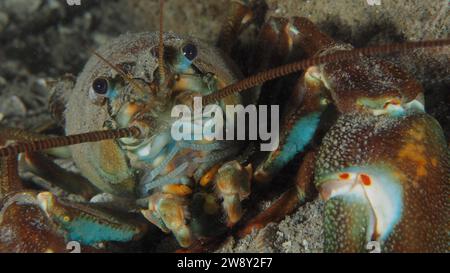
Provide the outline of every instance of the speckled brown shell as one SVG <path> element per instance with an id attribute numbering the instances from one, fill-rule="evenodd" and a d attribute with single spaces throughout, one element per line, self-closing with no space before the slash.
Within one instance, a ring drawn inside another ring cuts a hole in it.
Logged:
<path id="1" fill-rule="evenodd" d="M 395 118 L 386 116 L 375 117 L 370 115 L 350 114 L 341 116 L 324 138 L 316 161 L 316 182 L 320 184 L 321 179 L 331 173 L 339 172 L 350 166 L 363 166 L 381 164 L 387 164 L 393 169 L 401 184 L 403 192 L 403 211 L 401 219 L 385 242 L 383 251 L 394 252 L 448 252 L 449 195 L 450 191 L 450 154 L 441 128 L 435 119 L 424 113 L 412 113 L 402 117 Z M 363 216 L 357 219 L 356 215 L 364 215 L 361 211 L 366 208 L 355 208 L 350 205 L 331 200 L 333 208 L 326 211 L 326 220 L 334 229 L 328 233 L 333 238 L 327 238 L 331 251 L 365 251 L 364 245 L 357 245 L 348 242 L 354 241 L 348 233 L 352 226 L 356 225 L 364 229 L 365 221 Z"/>

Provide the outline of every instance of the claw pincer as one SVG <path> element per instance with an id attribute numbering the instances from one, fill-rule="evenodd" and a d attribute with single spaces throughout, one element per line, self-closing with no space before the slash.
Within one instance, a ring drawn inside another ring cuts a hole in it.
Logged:
<path id="1" fill-rule="evenodd" d="M 432 117 L 420 112 L 409 112 L 401 117 L 385 116 L 381 117 L 359 114 L 342 115 L 324 138 L 318 154 L 315 183 L 326 203 L 325 208 L 325 245 L 327 251 L 364 251 L 368 242 L 379 241 L 383 251 L 398 252 L 437 251 L 441 252 L 448 251 L 448 197 L 450 176 L 449 155 L 442 129 Z"/>

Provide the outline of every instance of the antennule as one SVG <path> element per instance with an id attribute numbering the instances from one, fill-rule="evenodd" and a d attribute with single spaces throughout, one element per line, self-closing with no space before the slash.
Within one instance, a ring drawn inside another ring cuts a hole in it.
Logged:
<path id="1" fill-rule="evenodd" d="M 361 55 L 368 56 L 398 52 L 406 52 L 413 49 L 446 46 L 450 45 L 450 39 L 439 40 L 419 41 L 401 43 L 355 49 L 347 51 L 340 51 L 327 55 L 319 56 L 296 62 L 284 65 L 258 73 L 228 86 L 214 93 L 204 96 L 203 99 L 206 104 L 209 104 L 222 99 L 235 93 L 241 92 L 269 81 L 292 73 L 299 72 L 309 67 L 332 62 L 336 62 L 355 59 L 359 58 Z"/>
<path id="2" fill-rule="evenodd" d="M 120 129 L 97 131 L 85 133 L 66 136 L 53 137 L 46 139 L 27 142 L 19 143 L 11 145 L 5 147 L 0 149 L 0 157 L 5 157 L 14 156 L 24 152 L 34 152 L 59 147 L 90 142 L 96 142 L 109 139 L 116 139 L 128 137 L 132 137 L 137 138 L 141 135 L 141 130 L 137 127 L 129 127 Z"/>

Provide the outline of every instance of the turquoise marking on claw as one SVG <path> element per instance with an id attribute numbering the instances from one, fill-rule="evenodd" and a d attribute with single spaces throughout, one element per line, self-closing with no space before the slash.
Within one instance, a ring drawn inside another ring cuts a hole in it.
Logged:
<path id="1" fill-rule="evenodd" d="M 310 142 L 314 135 L 316 131 L 320 121 L 321 112 L 314 112 L 298 120 L 294 126 L 288 137 L 286 142 L 283 146 L 281 152 L 278 157 L 274 158 L 273 162 L 271 162 L 271 167 L 274 171 L 278 171 L 288 163 L 298 153 L 303 151 L 306 145 Z"/>
<path id="2" fill-rule="evenodd" d="M 77 241 L 85 245 L 93 245 L 100 242 L 109 241 L 113 241 L 126 242 L 132 240 L 135 234 L 133 230 L 129 229 L 125 230 L 126 229 L 114 228 L 114 227 L 95 222 L 88 219 L 79 218 L 69 222 L 62 223 L 63 227 L 67 232 L 67 236 L 69 240 L 73 241 Z"/>
<path id="3" fill-rule="evenodd" d="M 406 111 L 401 107 L 388 107 L 388 112 L 390 116 L 395 117 L 400 117 L 405 115 Z"/>

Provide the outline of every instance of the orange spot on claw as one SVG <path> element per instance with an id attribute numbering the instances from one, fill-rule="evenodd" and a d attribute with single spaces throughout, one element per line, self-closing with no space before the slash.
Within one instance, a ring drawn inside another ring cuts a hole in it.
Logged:
<path id="1" fill-rule="evenodd" d="M 363 184 L 367 186 L 371 185 L 371 179 L 368 175 L 364 174 L 361 174 L 360 177 Z"/>
<path id="2" fill-rule="evenodd" d="M 347 173 L 343 173 L 339 175 L 339 178 L 342 179 L 347 179 L 351 176 Z"/>

